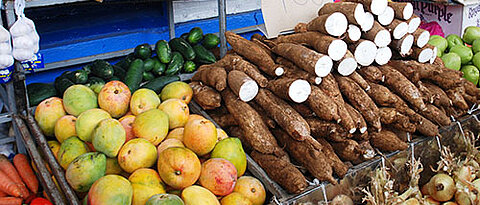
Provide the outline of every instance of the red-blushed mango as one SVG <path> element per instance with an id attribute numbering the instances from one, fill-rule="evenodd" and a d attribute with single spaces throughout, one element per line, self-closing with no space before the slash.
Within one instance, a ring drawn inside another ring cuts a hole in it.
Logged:
<path id="1" fill-rule="evenodd" d="M 165 138 L 168 133 L 169 127 L 168 116 L 162 111 L 158 109 L 151 109 L 136 116 L 133 125 L 133 130 L 136 136 L 148 140 L 156 146 Z"/>
<path id="2" fill-rule="evenodd" d="M 183 142 L 183 136 L 184 128 L 182 127 L 180 128 L 176 128 L 170 131 L 167 136 L 166 139 L 177 139 Z"/>
<path id="3" fill-rule="evenodd" d="M 146 168 L 150 167 L 154 165 L 157 159 L 157 151 L 155 146 L 150 142 L 142 138 L 136 138 L 124 144 L 124 145 L 120 150 L 118 154 L 118 162 L 121 168 L 128 173 L 131 173 L 138 169 L 142 168 Z"/>
<path id="4" fill-rule="evenodd" d="M 189 108 L 187 104 L 183 101 L 179 99 L 168 99 L 160 104 L 158 108 L 164 112 L 168 115 L 169 125 L 169 129 L 175 129 L 173 128 L 183 127 L 186 123 L 188 119 L 189 115 Z"/>
<path id="5" fill-rule="evenodd" d="M 55 124 L 54 132 L 55 134 L 56 139 L 61 143 L 68 138 L 73 136 L 77 136 L 75 126 L 76 121 L 76 117 L 72 115 L 66 115 L 60 118 L 59 118 Z"/>
<path id="6" fill-rule="evenodd" d="M 63 100 L 65 111 L 69 114 L 73 115 L 77 117 L 85 111 L 98 107 L 97 99 L 97 95 L 88 87 L 84 85 L 73 85 L 66 89 L 63 95 Z"/>
<path id="7" fill-rule="evenodd" d="M 249 176 L 243 176 L 239 178 L 238 179 L 235 186 L 234 191 L 241 194 L 251 201 L 253 205 L 263 205 L 265 201 L 266 197 L 266 192 L 264 187 L 262 183 L 257 179 L 253 177 Z"/>
<path id="8" fill-rule="evenodd" d="M 142 168 L 138 169 L 130 175 L 129 180 L 131 182 L 133 189 L 133 198 L 132 205 L 145 205 L 149 198 L 157 194 L 162 194 L 166 193 L 165 189 L 162 184 L 162 182 L 157 172 L 152 169 Z"/>
<path id="9" fill-rule="evenodd" d="M 133 131 L 133 124 L 136 117 L 133 115 L 126 115 L 119 119 L 119 121 L 122 125 L 126 133 L 126 142 L 128 142 L 130 140 L 135 138 L 135 135 Z"/>
<path id="10" fill-rule="evenodd" d="M 67 181 L 74 190 L 80 192 L 87 192 L 93 184 L 96 181 L 105 175 L 106 167 L 106 156 L 99 152 L 89 152 L 91 153 L 86 153 L 75 158 L 68 167 L 65 174 Z"/>
<path id="11" fill-rule="evenodd" d="M 163 141 L 162 141 L 158 147 L 157 148 L 157 153 L 160 154 L 160 153 L 168 148 L 173 147 L 185 147 L 181 141 L 177 139 L 167 139 Z"/>
<path id="12" fill-rule="evenodd" d="M 124 144 L 126 139 L 126 135 L 125 131 L 123 127 L 119 121 L 111 118 L 107 118 L 99 122 L 97 126 L 94 130 L 92 134 L 92 143 L 96 151 L 102 152 L 108 157 L 116 157 L 120 149 Z"/>
<path id="13" fill-rule="evenodd" d="M 177 81 L 169 84 L 164 87 L 160 94 L 162 102 L 163 101 L 170 99 L 179 99 L 183 101 L 187 104 L 191 101 L 193 95 L 193 91 L 190 86 L 186 83 L 181 81 Z"/>
<path id="14" fill-rule="evenodd" d="M 182 189 L 192 185 L 196 182 L 200 175 L 201 169 L 201 165 L 197 155 L 190 150 L 186 148 L 178 147 L 172 147 L 162 151 L 159 155 L 157 165 L 157 169 L 160 176 L 165 183 L 175 189 Z"/>
<path id="15" fill-rule="evenodd" d="M 94 108 L 95 109 L 91 109 L 84 112 L 78 116 L 75 127 L 76 127 L 76 131 L 79 138 L 84 141 L 91 142 L 92 140 L 92 134 L 95 128 L 98 124 L 101 121 L 105 119 L 111 118 L 110 114 L 102 109 Z"/>
<path id="16" fill-rule="evenodd" d="M 234 187 L 237 180 L 237 172 L 235 167 L 232 163 L 225 159 L 219 158 L 211 158 L 202 164 L 202 168 L 201 173 L 199 180 L 201 185 L 209 190 L 214 194 L 218 196 L 225 196 L 233 192 Z"/>
<path id="17" fill-rule="evenodd" d="M 242 194 L 235 192 L 233 192 L 228 195 L 222 198 L 220 202 L 221 202 L 221 205 L 252 205 L 252 202 L 244 196 Z"/>
<path id="18" fill-rule="evenodd" d="M 199 119 L 207 119 L 202 116 L 197 114 L 190 114 L 188 119 L 187 122 L 187 124 L 190 120 L 191 121 Z"/>
<path id="19" fill-rule="evenodd" d="M 116 175 L 106 175 L 98 180 L 94 183 L 89 191 L 88 196 L 88 204 L 91 205 L 130 205 L 132 200 L 133 192 L 132 186 L 130 182 L 122 176 Z"/>
<path id="20" fill-rule="evenodd" d="M 123 83 L 119 81 L 111 81 L 106 83 L 103 87 L 98 95 L 98 103 L 100 108 L 106 111 L 114 118 L 119 118 L 125 114 L 128 110 L 131 96 L 131 93 L 128 87 Z"/>
<path id="21" fill-rule="evenodd" d="M 208 154 L 214 148 L 217 141 L 217 133 L 215 125 L 210 121 L 206 119 L 199 119 L 197 120 L 191 120 L 185 125 L 184 130 L 184 135 L 183 142 L 186 147 L 190 149 L 198 155 L 201 156 Z"/>
<path id="22" fill-rule="evenodd" d="M 54 130 L 57 120 L 66 115 L 66 113 L 63 107 L 63 100 L 57 97 L 52 97 L 42 101 L 37 107 L 35 113 L 35 119 L 37 122 L 44 135 L 49 136 L 54 136 Z"/>
<path id="23" fill-rule="evenodd" d="M 193 185 L 193 186 L 188 187 L 183 190 L 181 195 L 184 202 L 188 205 L 220 205 L 220 203 L 214 194 L 212 193 L 207 189 L 203 187 L 197 185 Z"/>
<path id="24" fill-rule="evenodd" d="M 243 149 L 241 142 L 238 138 L 226 138 L 217 143 L 214 149 L 211 154 L 211 158 L 222 158 L 227 160 L 230 162 L 236 167 L 237 171 L 237 176 L 239 177 L 243 175 L 245 173 L 247 165 L 246 155 Z"/>
<path id="25" fill-rule="evenodd" d="M 160 103 L 160 99 L 156 93 L 152 90 L 144 88 L 141 88 L 134 92 L 131 98 L 130 105 L 130 110 L 133 114 L 134 115 L 138 115 L 148 110 L 157 108 Z"/>

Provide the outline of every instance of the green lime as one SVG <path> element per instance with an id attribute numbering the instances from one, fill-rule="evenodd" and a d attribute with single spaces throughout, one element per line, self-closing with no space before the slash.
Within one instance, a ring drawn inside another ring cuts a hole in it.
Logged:
<path id="1" fill-rule="evenodd" d="M 480 52 L 476 53 L 473 57 L 471 62 L 474 63 L 472 64 L 478 68 L 480 68 Z"/>
<path id="2" fill-rule="evenodd" d="M 477 38 L 474 42 L 473 40 L 472 46 L 472 49 L 474 53 L 476 53 L 480 52 L 480 38 L 478 40 Z"/>
<path id="3" fill-rule="evenodd" d="M 450 49 L 456 45 L 464 45 L 464 43 L 460 36 L 459 36 L 455 34 L 451 34 L 447 36 L 446 39 L 448 43 L 448 49 Z"/>
<path id="4" fill-rule="evenodd" d="M 445 53 L 441 58 L 444 63 L 445 67 L 455 70 L 460 70 L 461 66 L 461 59 L 459 55 L 455 53 Z"/>
<path id="5" fill-rule="evenodd" d="M 461 68 L 461 70 L 464 74 L 464 76 L 463 77 L 468 80 L 475 84 L 477 84 L 480 76 L 480 72 L 479 72 L 478 68 L 472 65 L 466 65 Z"/>
<path id="6" fill-rule="evenodd" d="M 470 27 L 465 28 L 463 36 L 463 41 L 466 43 L 471 45 L 473 42 L 475 40 L 480 38 L 480 27 L 472 26 L 468 26 Z"/>
<path id="7" fill-rule="evenodd" d="M 457 45 L 451 48 L 450 53 L 455 53 L 459 55 L 461 57 L 461 61 L 462 65 L 464 65 L 468 63 L 468 62 L 472 60 L 473 56 L 473 54 L 472 49 L 466 46 L 462 45 Z"/>
<path id="8" fill-rule="evenodd" d="M 437 47 L 439 53 L 444 53 L 448 46 L 448 43 L 446 39 L 438 35 L 432 35 L 427 43 L 436 47 Z"/>

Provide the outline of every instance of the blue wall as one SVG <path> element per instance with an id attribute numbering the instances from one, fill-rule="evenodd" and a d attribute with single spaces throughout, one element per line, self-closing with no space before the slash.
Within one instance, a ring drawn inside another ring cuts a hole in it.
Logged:
<path id="1" fill-rule="evenodd" d="M 40 52 L 44 55 L 45 63 L 49 63 L 132 48 L 139 44 L 146 43 L 152 44 L 161 39 L 169 40 L 167 11 L 165 2 L 151 2 L 147 3 L 137 2 L 130 2 L 113 1 L 101 3 L 88 3 L 46 8 L 27 9 L 25 15 L 35 21 L 40 37 Z M 227 16 L 227 30 L 235 29 L 264 23 L 260 10 L 231 15 Z M 202 28 L 205 33 L 211 33 L 218 32 L 218 18 L 208 19 L 176 24 L 176 33 L 177 37 L 197 26 Z M 51 82 L 64 71 L 78 69 L 82 65 L 73 67 L 35 73 L 27 76 L 27 83 L 38 82 Z M 249 38 L 254 32 L 242 35 Z"/>

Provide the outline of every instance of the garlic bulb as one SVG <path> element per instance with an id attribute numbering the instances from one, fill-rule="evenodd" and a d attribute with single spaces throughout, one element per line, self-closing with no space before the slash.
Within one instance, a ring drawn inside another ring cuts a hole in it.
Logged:
<path id="1" fill-rule="evenodd" d="M 11 26 L 10 31 L 11 36 L 12 34 L 13 46 L 13 57 L 18 60 L 21 61 L 31 60 L 34 56 L 34 54 L 38 52 L 39 48 L 39 37 L 37 31 L 36 33 L 34 22 L 24 16 L 19 16 L 16 22 Z"/>
<path id="2" fill-rule="evenodd" d="M 10 33 L 5 29 L 6 28 L 0 27 L 0 69 L 2 69 L 13 65 L 14 61 L 12 54 L 12 49 L 10 37 Z"/>

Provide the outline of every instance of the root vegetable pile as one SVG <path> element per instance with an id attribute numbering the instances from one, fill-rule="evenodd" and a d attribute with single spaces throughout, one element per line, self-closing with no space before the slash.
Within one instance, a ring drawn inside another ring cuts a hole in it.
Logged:
<path id="1" fill-rule="evenodd" d="M 438 127 L 449 125 L 452 116 L 456 118 L 466 113 L 472 105 L 479 104 L 480 92 L 473 84 L 461 78 L 463 73 L 447 69 L 435 55 L 435 49 L 427 45 L 430 33 L 418 28 L 419 18 L 413 14 L 413 6 L 409 3 L 396 3 L 383 0 L 351 0 L 340 3 L 326 3 L 318 12 L 319 16 L 309 22 L 297 24 L 295 33 L 271 39 L 255 34 L 250 41 L 230 32 L 226 32 L 226 39 L 233 48 L 224 58 L 211 65 L 200 68 L 191 85 L 194 89 L 194 100 L 200 105 L 233 136 L 238 136 L 245 144 L 255 161 L 265 170 L 268 175 L 286 190 L 292 193 L 299 193 L 308 186 L 307 182 L 316 179 L 336 183 L 335 177 L 343 177 L 348 169 L 348 164 L 357 164 L 375 157 L 376 151 L 387 152 L 406 149 L 409 145 L 405 136 L 415 134 L 434 137 L 439 135 Z"/>

